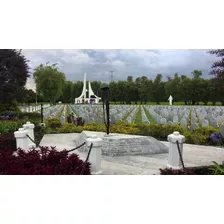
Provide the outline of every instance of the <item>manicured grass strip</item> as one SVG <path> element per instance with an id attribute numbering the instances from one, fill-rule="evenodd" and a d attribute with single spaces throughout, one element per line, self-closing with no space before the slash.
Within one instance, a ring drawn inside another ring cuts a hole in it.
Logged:
<path id="1" fill-rule="evenodd" d="M 142 123 L 142 117 L 141 110 L 141 106 L 138 107 L 138 108 L 134 122 L 135 123 Z"/>
<path id="2" fill-rule="evenodd" d="M 188 120 L 188 126 L 190 126 L 191 122 L 192 108 L 191 106 L 189 115 Z"/>
<path id="3" fill-rule="evenodd" d="M 122 119 L 122 120 L 126 120 L 131 113 L 135 108 L 134 108 L 126 114 Z"/>
<path id="4" fill-rule="evenodd" d="M 75 113 L 74 114 L 78 117 L 78 113 L 74 110 L 74 108 L 70 106 L 71 111 Z"/>
<path id="5" fill-rule="evenodd" d="M 59 121 L 61 117 L 64 109 L 65 105 L 64 105 L 59 113 L 58 117 L 57 118 Z"/>
<path id="6" fill-rule="evenodd" d="M 173 102 L 173 106 L 192 106 L 190 105 L 185 105 L 185 103 L 183 102 Z M 213 106 L 212 102 L 208 102 L 208 103 L 209 104 L 205 105 L 204 104 L 203 102 L 199 102 L 199 105 L 192 105 L 194 106 Z M 110 104 L 111 104 L 118 105 L 125 105 L 123 104 L 122 103 L 122 102 L 117 101 L 116 104 L 114 103 L 116 102 L 111 101 Z M 147 102 L 146 105 L 159 105 L 155 102 Z M 167 105 L 168 107 L 169 103 L 168 101 L 166 102 L 160 102 L 159 106 L 160 105 Z M 215 106 L 221 106 L 221 102 L 216 102 Z M 132 102 L 132 104 L 125 104 L 127 105 L 135 105 L 135 102 Z M 138 102 L 138 105 L 140 105 L 140 102 Z M 144 105 L 143 103 L 142 106 Z"/>
<path id="7" fill-rule="evenodd" d="M 144 106 L 143 105 L 143 109 L 150 123 L 152 123 L 156 124 L 155 120 L 153 118 L 150 113 L 146 110 Z"/>

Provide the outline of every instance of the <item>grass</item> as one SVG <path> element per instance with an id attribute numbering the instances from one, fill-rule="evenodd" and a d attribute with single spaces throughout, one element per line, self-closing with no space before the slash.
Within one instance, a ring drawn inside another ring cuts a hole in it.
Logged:
<path id="1" fill-rule="evenodd" d="M 151 115 L 144 107 L 143 105 L 143 109 L 150 123 L 156 123 L 154 119 L 153 119 Z"/>
<path id="2" fill-rule="evenodd" d="M 73 107 L 70 107 L 71 111 L 78 117 L 78 112 L 75 111 Z"/>
<path id="3" fill-rule="evenodd" d="M 57 118 L 59 121 L 61 117 L 64 110 L 65 109 L 63 108 L 67 106 L 65 105 L 64 104 L 60 112 L 59 111 L 59 116 L 58 114 Z"/>
<path id="4" fill-rule="evenodd" d="M 135 108 L 134 108 L 126 114 L 122 119 L 122 120 L 126 120 L 131 113 Z"/>
<path id="5" fill-rule="evenodd" d="M 174 101 L 173 106 L 213 106 L 212 103 L 213 102 L 208 102 L 208 105 L 204 105 L 204 103 L 202 102 L 199 103 L 199 105 L 185 105 L 185 103 L 183 102 L 175 102 Z M 142 103 L 143 107 L 145 105 L 159 105 L 155 102 L 147 102 L 146 104 Z M 114 103 L 116 102 L 111 101 L 110 104 L 112 104 L 117 105 L 115 104 L 120 105 L 118 104 L 125 105 L 121 102 L 117 101 L 116 104 Z M 169 106 L 169 102 L 160 102 L 159 106 L 160 105 L 164 105 Z M 215 106 L 221 106 L 221 102 L 217 102 Z M 132 102 L 132 104 L 125 104 L 128 105 L 135 105 L 135 102 Z M 140 102 L 140 100 L 137 105 L 141 105 Z"/>
<path id="6" fill-rule="evenodd" d="M 134 122 L 135 123 L 142 123 L 142 117 L 141 110 L 141 106 L 138 107 L 140 108 L 138 108 Z"/>

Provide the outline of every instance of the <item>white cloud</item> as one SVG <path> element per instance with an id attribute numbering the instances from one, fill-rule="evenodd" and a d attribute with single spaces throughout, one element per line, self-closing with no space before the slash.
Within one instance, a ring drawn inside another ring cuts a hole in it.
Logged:
<path id="1" fill-rule="evenodd" d="M 83 79 L 83 74 L 86 72 L 89 79 L 91 80 L 110 81 L 109 71 L 114 69 L 116 80 L 126 79 L 128 75 L 132 75 L 135 79 L 138 76 L 147 76 L 153 79 L 158 73 L 162 73 L 165 78 L 168 74 L 172 76 L 175 72 L 187 75 L 189 76 L 194 69 L 204 70 L 203 71 L 206 76 L 209 72 L 212 64 L 216 59 L 215 56 L 207 54 L 205 50 L 131 50 L 74 50 L 67 49 L 63 50 L 23 50 L 24 55 L 30 60 L 29 64 L 32 69 L 42 63 L 50 62 L 51 63 L 57 63 L 62 72 L 64 72 L 68 80 L 74 81 Z"/>

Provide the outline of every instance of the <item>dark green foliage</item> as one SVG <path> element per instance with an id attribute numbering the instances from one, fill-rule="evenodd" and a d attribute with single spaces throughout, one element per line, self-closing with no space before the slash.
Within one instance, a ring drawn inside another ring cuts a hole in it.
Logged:
<path id="1" fill-rule="evenodd" d="M 65 80 L 65 76 L 62 72 L 61 73 L 57 67 L 57 64 L 48 65 L 48 63 L 45 65 L 42 64 L 35 68 L 33 76 L 34 76 L 38 94 L 43 96 L 44 100 L 48 100 L 53 104 L 55 104 L 59 97 L 63 96 L 63 91 L 66 79 Z"/>
<path id="2" fill-rule="evenodd" d="M 215 50 L 208 51 L 210 52 L 208 53 L 213 54 L 220 58 L 220 60 L 213 63 L 212 68 L 211 74 L 215 77 L 212 79 L 217 91 L 217 96 L 218 94 L 217 100 L 219 100 L 223 103 L 221 104 L 224 105 L 224 49 L 219 49 Z"/>
<path id="3" fill-rule="evenodd" d="M 188 77 L 183 75 L 179 76 L 176 72 L 172 78 L 171 76 L 167 77 L 167 80 L 160 74 L 157 75 L 154 80 L 150 79 L 145 76 L 137 77 L 134 81 L 132 76 L 128 76 L 126 80 L 113 81 L 109 83 L 110 89 L 110 101 L 113 101 L 114 103 L 129 104 L 137 103 L 144 104 L 148 102 L 155 102 L 155 104 L 161 104 L 161 102 L 168 102 L 169 95 L 172 95 L 174 99 L 174 105 L 177 102 L 185 102 L 186 105 L 195 105 L 200 102 L 206 105 L 210 102 L 214 102 L 215 103 L 221 100 L 220 95 L 220 91 L 217 90 L 215 83 L 211 80 L 202 78 L 202 72 L 198 70 L 194 70 L 192 73 L 192 77 Z M 67 103 L 74 103 L 76 97 L 79 97 L 82 91 L 83 85 L 82 81 L 73 82 L 67 81 L 64 87 L 62 96 L 57 99 Z M 93 90 L 96 95 L 101 96 L 100 87 L 101 82 L 93 81 L 91 84 Z"/>
<path id="4" fill-rule="evenodd" d="M 29 76 L 29 71 L 28 62 L 26 58 L 22 55 L 21 50 L 9 49 L 0 49 L 0 104 L 5 104 L 9 106 L 10 106 L 10 102 L 18 98 L 20 98 L 22 92 L 23 92 L 27 79 Z"/>

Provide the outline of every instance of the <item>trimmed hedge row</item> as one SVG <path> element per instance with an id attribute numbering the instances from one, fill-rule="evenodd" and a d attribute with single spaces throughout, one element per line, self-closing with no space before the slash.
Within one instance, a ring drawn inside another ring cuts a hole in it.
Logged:
<path id="1" fill-rule="evenodd" d="M 0 135 L 6 134 L 9 133 L 14 133 L 12 132 L 19 130 L 17 129 L 22 128 L 22 125 L 26 123 L 28 121 L 27 118 L 26 120 L 22 120 L 12 121 L 8 120 L 10 121 L 0 121 Z M 39 122 L 34 120 L 31 120 L 29 119 L 30 122 L 32 123 L 36 126 L 40 125 L 39 124 Z"/>
<path id="2" fill-rule="evenodd" d="M 178 131 L 186 137 L 186 143 L 192 144 L 205 145 L 224 145 L 220 142 L 214 142 L 210 136 L 214 133 L 218 133 L 218 128 L 209 127 L 203 128 L 199 128 L 192 131 L 191 130 L 187 130 L 177 125 L 170 125 L 166 126 L 158 124 L 133 124 L 122 122 L 115 124 L 111 124 L 110 130 L 112 134 L 113 133 L 129 134 L 136 135 L 151 136 L 161 141 L 167 141 L 167 136 L 175 131 Z M 77 126 L 70 123 L 65 123 L 63 126 L 58 119 L 51 119 L 46 122 L 46 126 L 45 133 L 80 133 L 84 130 L 93 131 L 105 132 L 105 124 L 97 124 L 96 123 L 86 124 L 83 126 Z M 25 124 L 27 120 L 19 120 L 17 121 L 0 121 L 0 134 L 12 133 L 17 130 Z M 33 124 L 34 123 L 37 127 L 39 122 L 30 120 Z"/>
<path id="3" fill-rule="evenodd" d="M 39 122 L 41 118 L 41 114 L 36 112 L 26 112 L 14 111 L 10 112 L 12 111 L 8 112 L 10 111 L 6 112 L 1 112 L 0 115 L 0 119 L 1 117 L 1 116 L 8 115 L 9 119 L 7 120 L 13 120 L 26 119 L 39 120 Z"/>
<path id="4" fill-rule="evenodd" d="M 175 131 L 179 131 L 183 135 L 186 137 L 186 143 L 192 144 L 203 145 L 220 145 L 220 143 L 216 143 L 209 137 L 214 133 L 218 132 L 218 128 L 209 127 L 203 128 L 203 127 L 193 130 L 194 131 L 184 129 L 180 126 L 176 125 L 170 125 L 166 126 L 159 124 L 133 124 L 121 122 L 117 124 L 111 124 L 110 130 L 112 134 L 113 133 L 131 134 L 136 135 L 151 136 L 161 141 L 167 141 L 167 136 Z M 67 123 L 63 125 L 55 121 L 53 123 L 49 122 L 46 129 L 47 133 L 79 133 L 83 131 L 83 130 L 105 132 L 105 124 L 95 124 L 97 123 L 86 124 L 83 126 L 76 126 L 73 124 L 69 124 Z M 55 130 L 55 125 L 57 127 Z"/>

